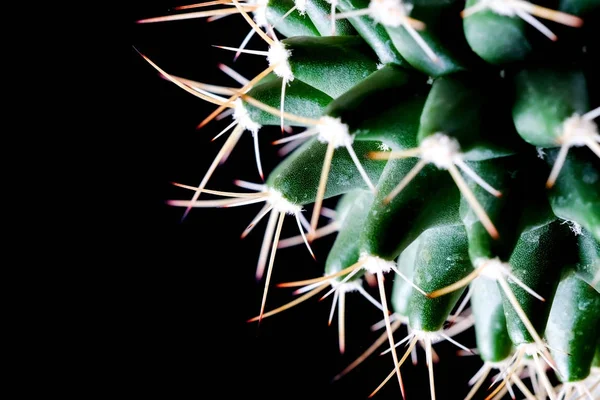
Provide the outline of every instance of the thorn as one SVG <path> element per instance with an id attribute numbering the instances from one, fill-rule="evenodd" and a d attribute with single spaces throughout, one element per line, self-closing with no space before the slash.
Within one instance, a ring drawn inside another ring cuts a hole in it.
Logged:
<path id="1" fill-rule="evenodd" d="M 257 215 L 250 223 L 247 227 L 242 233 L 240 237 L 242 239 L 244 239 L 251 231 L 262 218 L 272 210 L 273 206 L 268 204 L 265 204 L 263 208 L 261 209 Z"/>
<path id="2" fill-rule="evenodd" d="M 272 142 L 272 145 L 277 145 L 290 142 L 293 141 L 307 138 L 314 135 L 318 134 L 318 130 L 315 128 L 310 128 L 300 133 L 276 140 Z"/>
<path id="3" fill-rule="evenodd" d="M 499 239 L 499 234 L 489 217 L 464 180 L 457 168 L 454 164 L 449 164 L 448 170 L 460 191 L 475 213 L 484 227 L 493 239 Z"/>
<path id="4" fill-rule="evenodd" d="M 200 8 L 209 6 L 225 4 L 229 3 L 229 1 L 227 0 L 214 0 L 216 1 L 211 1 L 200 3 L 191 4 L 189 5 L 177 6 L 172 9 L 176 10 L 180 10 L 196 8 Z"/>
<path id="5" fill-rule="evenodd" d="M 402 24 L 418 45 L 427 55 L 434 63 L 439 63 L 440 60 L 430 47 L 418 33 L 410 24 Z"/>
<path id="6" fill-rule="evenodd" d="M 295 306 L 301 303 L 314 296 L 327 287 L 329 283 L 324 283 L 311 291 L 296 299 L 286 304 L 271 311 L 264 313 L 262 316 L 263 319 L 272 316 Z M 249 322 L 255 322 L 259 320 L 259 315 L 246 321 Z"/>
<path id="7" fill-rule="evenodd" d="M 502 197 L 502 193 L 494 188 L 485 181 L 472 169 L 463 161 L 461 157 L 455 157 L 454 162 L 456 165 L 472 179 L 481 187 L 489 193 L 498 198 Z"/>
<path id="8" fill-rule="evenodd" d="M 246 94 L 239 95 L 245 101 L 254 106 L 275 116 L 280 116 L 281 111 L 276 108 L 267 105 L 261 102 Z M 316 125 L 321 124 L 319 120 L 303 117 L 292 114 L 285 112 L 284 116 L 287 120 L 295 122 L 306 125 Z"/>
<path id="9" fill-rule="evenodd" d="M 284 112 L 285 94 L 287 83 L 285 79 L 282 79 L 281 97 L 280 100 L 280 110 L 281 114 L 280 118 L 281 132 L 283 135 L 284 131 Z"/>
<path id="10" fill-rule="evenodd" d="M 384 317 L 389 344 L 392 349 L 392 356 L 395 368 L 396 373 L 401 391 L 403 399 L 405 399 L 405 392 L 398 359 L 395 347 L 394 345 L 393 332 L 391 329 L 391 325 L 388 312 L 384 312 Z M 383 280 L 383 272 L 379 269 L 376 274 L 379 288 L 380 299 L 384 310 L 389 311 L 389 307 L 387 306 L 387 302 L 385 288 Z"/>
<path id="11" fill-rule="evenodd" d="M 376 194 L 377 190 L 371 181 L 368 175 L 364 169 L 353 148 L 350 144 L 346 143 L 345 147 L 358 170 L 360 174 L 367 186 L 373 194 Z"/>
<path id="12" fill-rule="evenodd" d="M 199 18 L 211 17 L 220 16 L 225 16 L 239 13 L 239 11 L 232 7 L 223 9 L 206 11 L 201 11 L 188 13 L 157 17 L 149 18 L 136 21 L 136 23 L 141 24 L 149 23 L 166 22 Z M 256 7 L 254 7 L 251 9 L 246 6 L 250 12 Z"/>
<path id="13" fill-rule="evenodd" d="M 397 369 L 398 368 L 403 364 L 406 359 L 411 353 L 419 338 L 415 337 L 414 337 L 411 342 L 411 343 L 408 348 L 401 360 L 396 365 Z M 385 384 L 388 381 L 392 378 L 396 370 L 392 370 L 392 371 L 384 380 L 368 397 L 368 398 L 372 398 Z M 403 399 L 405 399 L 405 397 L 403 394 Z"/>
<path id="14" fill-rule="evenodd" d="M 336 381 L 340 379 L 351 371 L 363 362 L 367 358 L 372 354 L 382 345 L 387 341 L 387 334 L 385 331 L 369 348 L 343 370 L 332 379 L 332 381 Z M 402 321 L 398 320 L 392 323 L 392 330 L 395 331 L 402 325 Z"/>
<path id="15" fill-rule="evenodd" d="M 340 286 L 346 283 L 359 272 L 360 272 L 360 269 L 356 268 L 358 269 L 355 269 L 350 273 L 327 293 L 323 295 L 320 301 L 325 299 L 327 297 L 332 293 L 337 293 L 339 290 Z"/>
<path id="16" fill-rule="evenodd" d="M 551 189 L 554 185 L 563 166 L 566 160 L 567 155 L 570 147 L 569 143 L 565 143 L 560 147 L 559 153 L 551 171 L 550 175 L 546 183 L 546 188 Z"/>
<path id="17" fill-rule="evenodd" d="M 296 287 L 325 281 L 329 281 L 330 279 L 348 274 L 356 270 L 361 267 L 367 260 L 360 260 L 354 264 L 349 267 L 335 273 L 317 278 L 309 279 L 310 280 L 297 281 L 293 282 L 281 283 L 276 286 L 280 287 Z"/>
<path id="18" fill-rule="evenodd" d="M 384 160 L 405 158 L 412 157 L 418 157 L 422 152 L 421 148 L 415 148 L 398 151 L 372 151 L 368 153 L 368 158 L 376 160 Z"/>
<path id="19" fill-rule="evenodd" d="M 478 277 L 485 265 L 482 265 L 470 273 L 465 277 L 454 283 L 445 287 L 426 294 L 427 298 L 433 299 L 447 294 L 455 291 L 461 288 L 466 286 L 476 278 Z"/>
<path id="20" fill-rule="evenodd" d="M 138 54 L 160 73 L 162 77 L 170 81 L 182 89 L 196 97 L 200 98 L 211 103 L 216 104 L 223 107 L 222 111 L 223 110 L 228 107 L 231 107 L 226 105 L 220 101 L 214 98 L 201 93 L 180 81 L 166 72 L 157 65 L 146 56 L 141 53 L 134 47 L 134 48 Z"/>
<path id="21" fill-rule="evenodd" d="M 275 230 L 275 226 L 277 218 L 277 213 L 274 211 L 272 211 L 269 218 L 264 234 L 256 270 L 255 277 L 257 282 L 261 280 L 263 276 L 266 267 L 267 259 L 269 252 L 269 248 Z"/>
<path id="22" fill-rule="evenodd" d="M 274 263 L 277 247 L 277 243 L 279 239 L 285 215 L 285 212 L 280 212 L 278 221 L 277 226 L 273 240 L 273 244 L 271 250 L 271 254 L 267 271 L 267 275 L 265 285 L 258 322 L 260 324 L 263 317 L 267 294 L 269 285 Z"/>
<path id="23" fill-rule="evenodd" d="M 309 243 L 313 240 L 317 226 L 320 213 L 321 206 L 324 198 L 328 176 L 335 148 L 333 142 L 329 142 L 327 146 L 326 152 L 321 173 L 319 184 L 313 209 L 313 213 L 311 219 L 311 229 L 308 235 Z"/>
<path id="24" fill-rule="evenodd" d="M 254 29 L 251 29 L 247 35 L 244 39 L 239 48 L 242 49 L 244 49 L 251 39 L 256 32 Z M 236 52 L 236 53 L 233 59 L 233 62 L 236 62 L 239 57 L 241 53 L 242 52 Z"/>
<path id="25" fill-rule="evenodd" d="M 227 75 L 233 79 L 237 82 L 242 85 L 246 85 L 250 80 L 246 78 L 230 67 L 222 63 L 218 63 L 218 68 Z"/>
<path id="26" fill-rule="evenodd" d="M 582 26 L 584 24 L 584 20 L 579 17 L 537 5 L 528 2 L 522 1 L 520 4 L 525 11 L 530 13 L 541 18 L 549 20 L 568 26 L 577 28 Z"/>
<path id="27" fill-rule="evenodd" d="M 426 344 L 425 351 L 426 349 L 426 360 L 428 368 L 429 376 L 430 390 L 431 400 L 436 400 L 434 377 L 432 357 L 432 345 L 431 340 L 428 336 L 425 340 Z"/>
<path id="28" fill-rule="evenodd" d="M 250 25 L 265 41 L 271 47 L 274 43 L 274 41 L 263 31 L 260 28 L 242 7 L 240 3 L 236 0 L 231 0 L 235 6 Z"/>
<path id="29" fill-rule="evenodd" d="M 221 163 L 222 159 L 226 157 L 237 143 L 240 137 L 243 132 L 243 127 L 238 124 L 232 132 L 216 156 L 194 194 L 189 206 L 186 209 L 183 215 L 181 220 L 183 221 L 187 216 L 191 210 L 193 203 L 199 198 L 200 194 L 208 182 L 208 181 L 219 164 Z"/>
<path id="30" fill-rule="evenodd" d="M 269 67 L 259 74 L 245 85 L 237 92 L 228 99 L 225 103 L 220 106 L 201 122 L 195 129 L 200 129 L 207 124 L 219 114 L 227 107 L 232 107 L 232 103 L 238 98 L 244 95 L 245 92 L 250 89 L 253 85 L 257 83 L 274 70 L 275 65 Z"/>
<path id="31" fill-rule="evenodd" d="M 308 241 L 305 235 L 299 215 L 299 213 L 295 213 L 295 218 L 302 238 L 309 251 L 309 252 L 313 259 L 314 260 L 316 261 L 316 258 Z"/>
<path id="32" fill-rule="evenodd" d="M 411 182 L 428 163 L 426 160 L 420 160 L 405 176 L 401 181 L 383 200 L 384 204 L 388 204 Z"/>
<path id="33" fill-rule="evenodd" d="M 214 47 L 225 50 L 233 51 L 241 53 L 256 55 L 264 56 L 268 56 L 269 53 L 266 51 L 253 50 L 245 49 L 230 47 L 226 46 L 212 45 Z"/>

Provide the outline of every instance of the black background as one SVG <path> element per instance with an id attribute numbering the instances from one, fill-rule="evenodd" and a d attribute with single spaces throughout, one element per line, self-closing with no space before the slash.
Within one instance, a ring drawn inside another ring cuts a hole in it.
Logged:
<path id="1" fill-rule="evenodd" d="M 332 378 L 380 336 L 368 328 L 382 317 L 379 312 L 359 296 L 349 296 L 347 303 L 347 352 L 340 356 L 337 346 L 337 324 L 327 325 L 331 297 L 320 302 L 315 298 L 282 314 L 263 320 L 260 326 L 245 321 L 258 314 L 264 283 L 253 279 L 264 227 L 264 221 L 243 241 L 240 234 L 261 206 L 257 205 L 228 209 L 196 209 L 182 222 L 183 209 L 165 205 L 167 199 L 190 199 L 190 193 L 170 184 L 174 181 L 197 186 L 225 139 L 211 143 L 211 138 L 231 120 L 215 121 L 199 131 L 195 126 L 213 110 L 213 106 L 187 93 L 164 79 L 137 53 L 136 48 L 171 74 L 209 83 L 233 86 L 238 85 L 218 69 L 217 64 L 222 61 L 250 79 L 268 65 L 262 56 L 243 55 L 234 65 L 232 53 L 210 45 L 238 46 L 250 27 L 239 15 L 208 23 L 204 19 L 153 24 L 135 24 L 135 20 L 166 14 L 174 6 L 190 2 L 164 1 L 134 3 L 130 16 L 132 35 L 130 112 L 138 153 L 133 203 L 138 203 L 146 226 L 143 245 L 139 250 L 139 293 L 134 311 L 142 332 L 138 339 L 144 350 L 143 361 L 152 372 L 151 389 L 171 398 L 227 398 L 240 396 L 273 399 L 311 398 L 365 399 L 392 368 L 391 356 L 373 356 L 340 381 L 332 382 Z M 456 347 L 441 342 L 436 348 L 442 359 L 436 367 L 437 399 L 462 399 L 468 391 L 467 380 L 480 368 L 478 357 L 456 357 Z M 314 243 L 316 263 L 302 247 L 278 251 L 272 283 L 320 277 L 333 236 Z M 246 133 L 226 163 L 217 169 L 207 187 L 235 191 L 234 178 L 258 182 L 250 135 Z M 426 399 L 430 397 L 423 352 L 418 367 L 407 364 L 402 368 L 408 399 Z M 278 162 L 275 147 L 268 145 L 279 134 L 276 128 L 266 128 L 260 131 L 263 164 L 266 175 Z M 291 290 L 278 288 L 271 284 L 267 310 L 292 300 Z M 393 379 L 376 395 L 376 399 L 400 399 L 400 390 Z M 247 48 L 266 50 L 266 46 L 256 35 Z M 475 345 L 471 331 L 457 337 L 468 346 Z M 283 236 L 296 234 L 295 223 L 288 219 Z M 334 207 L 334 199 L 325 204 Z"/>

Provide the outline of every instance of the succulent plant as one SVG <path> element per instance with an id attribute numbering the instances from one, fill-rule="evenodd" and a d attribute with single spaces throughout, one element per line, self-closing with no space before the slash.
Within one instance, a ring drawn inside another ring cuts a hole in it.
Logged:
<path id="1" fill-rule="evenodd" d="M 600 398 L 600 96 L 598 81 L 600 49 L 600 0 L 525 1 L 521 0 L 219 0 L 178 6 L 135 21 L 141 25 L 190 32 L 201 25 L 201 35 L 186 39 L 200 49 L 195 63 L 205 64 L 201 54 L 222 56 L 220 79 L 212 72 L 190 72 L 174 66 L 141 47 L 135 55 L 151 73 L 159 72 L 165 86 L 203 104 L 197 133 L 214 132 L 213 144 L 200 139 L 199 160 L 188 160 L 186 166 L 203 165 L 205 170 L 165 178 L 174 182 L 164 205 L 188 227 L 223 229 L 247 215 L 249 225 L 239 231 L 247 244 L 223 243 L 224 254 L 253 260 L 260 296 L 247 323 L 259 326 L 287 314 L 290 322 L 296 310 L 322 299 L 330 300 L 329 323 L 337 326 L 337 345 L 345 366 L 330 378 L 340 382 L 383 352 L 372 390 L 355 394 L 358 398 L 377 397 L 412 398 L 551 399 Z M 361 301 L 360 312 L 382 331 L 358 346 L 355 337 L 369 333 L 368 322 L 360 335 L 345 324 Z M 467 358 L 480 364 L 463 383 L 447 377 Z M 427 366 L 427 387 L 413 379 L 409 359 Z M 192 219 L 195 212 L 219 213 L 218 221 Z M 451 345 L 471 357 L 459 357 L 447 351 Z M 287 268 L 289 280 L 278 280 L 280 268 Z M 438 361 L 455 366 L 438 373 Z M 196 152 L 189 143 L 181 143 L 188 155 Z M 186 249 L 199 255 L 207 250 Z M 435 350 L 447 345 L 444 355 Z"/>

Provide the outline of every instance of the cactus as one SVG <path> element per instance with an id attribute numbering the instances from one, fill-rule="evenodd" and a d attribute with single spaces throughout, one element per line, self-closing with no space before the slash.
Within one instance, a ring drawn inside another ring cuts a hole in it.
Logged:
<path id="1" fill-rule="evenodd" d="M 213 337 L 219 344 L 243 347 L 238 354 L 226 347 L 227 367 L 210 375 L 231 374 L 268 397 L 268 387 L 302 385 L 285 389 L 301 397 L 475 399 L 600 399 L 600 132 L 599 66 L 600 0 L 405 0 L 220 0 L 195 4 L 145 5 L 136 13 L 133 50 L 142 133 L 151 145 L 152 182 L 159 201 L 150 217 L 161 228 L 174 272 L 165 283 L 176 299 L 166 303 L 181 308 L 166 321 L 184 329 L 180 318 L 214 317 L 223 322 L 228 339 Z"/>

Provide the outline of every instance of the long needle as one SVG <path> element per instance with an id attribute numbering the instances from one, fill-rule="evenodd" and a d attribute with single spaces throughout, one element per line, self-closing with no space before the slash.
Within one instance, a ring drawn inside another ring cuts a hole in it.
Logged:
<path id="1" fill-rule="evenodd" d="M 312 214 L 311 221 L 311 230 L 308 235 L 309 241 L 313 240 L 317 225 L 324 196 L 330 168 L 334 150 L 335 150 L 334 143 L 332 142 L 328 142 L 326 152 L 322 169 L 318 188 Z"/>
<path id="2" fill-rule="evenodd" d="M 333 382 L 338 380 L 347 374 L 359 365 L 366 359 L 371 355 L 381 346 L 387 341 L 387 332 L 382 333 L 378 339 L 363 353 L 343 370 L 333 378 Z M 392 331 L 395 331 L 404 323 L 400 320 L 396 320 L 391 324 Z"/>
<path id="3" fill-rule="evenodd" d="M 418 337 L 415 336 L 412 340 L 409 346 L 404 355 L 397 365 L 397 367 L 400 367 L 411 353 L 414 347 L 418 341 Z M 392 378 L 396 370 L 393 370 L 384 380 L 368 397 L 371 398 Z"/>
<path id="4" fill-rule="evenodd" d="M 392 349 L 392 356 L 394 363 L 396 373 L 400 387 L 403 398 L 405 399 L 405 393 L 397 355 L 396 350 L 394 345 L 393 334 L 389 317 L 388 313 L 389 307 L 388 309 L 387 303 L 383 274 L 380 268 L 377 272 L 377 277 L 381 302 L 382 305 L 385 311 L 383 312 L 389 344 Z"/>
<path id="5" fill-rule="evenodd" d="M 274 263 L 277 246 L 283 223 L 285 215 L 285 212 L 280 212 L 276 230 L 273 241 L 273 245 L 271 250 L 271 254 L 269 264 L 267 271 L 267 275 L 265 283 L 259 318 L 258 322 L 260 323 L 263 317 L 269 285 L 273 267 Z"/>
<path id="6" fill-rule="evenodd" d="M 311 291 L 292 301 L 282 306 L 270 311 L 263 314 L 262 319 L 272 316 L 295 306 L 299 304 L 316 295 L 327 287 L 329 284 L 326 282 Z M 256 316 L 248 320 L 247 322 L 254 322 L 259 320 L 260 316 Z"/>

